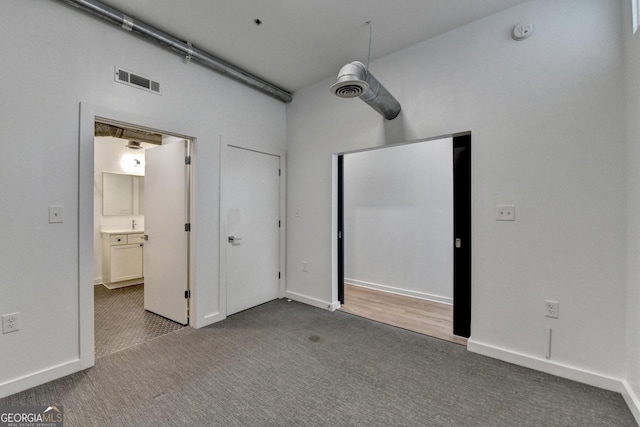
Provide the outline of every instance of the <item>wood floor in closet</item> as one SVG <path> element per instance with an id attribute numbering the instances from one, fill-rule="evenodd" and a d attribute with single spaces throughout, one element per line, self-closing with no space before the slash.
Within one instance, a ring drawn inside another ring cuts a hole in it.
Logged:
<path id="1" fill-rule="evenodd" d="M 416 298 L 404 296 L 345 283 L 345 302 L 340 309 L 345 312 L 398 327 L 434 337 L 466 346 L 467 339 L 453 335 L 453 309 L 452 305 Z"/>

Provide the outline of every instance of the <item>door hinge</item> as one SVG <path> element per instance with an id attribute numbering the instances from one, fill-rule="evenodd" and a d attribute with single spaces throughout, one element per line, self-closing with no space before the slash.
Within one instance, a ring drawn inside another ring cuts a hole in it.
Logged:
<path id="1" fill-rule="evenodd" d="M 191 163 L 191 156 L 185 156 L 185 165 L 190 165 Z"/>
<path id="2" fill-rule="evenodd" d="M 281 228 L 281 222 L 279 219 L 278 223 L 278 227 Z"/>
<path id="3" fill-rule="evenodd" d="M 281 176 L 281 169 L 279 169 L 279 176 Z"/>
<path id="4" fill-rule="evenodd" d="M 281 276 L 281 272 L 278 273 L 278 277 L 280 280 Z"/>
<path id="5" fill-rule="evenodd" d="M 342 237 L 342 231 L 338 231 L 338 238 L 341 239 Z"/>
<path id="6" fill-rule="evenodd" d="M 191 297 L 191 292 L 190 290 L 186 290 L 185 293 L 185 299 L 190 299 Z"/>
<path id="7" fill-rule="evenodd" d="M 185 232 L 190 232 L 191 230 L 191 225 L 190 223 L 186 223 L 185 226 Z"/>

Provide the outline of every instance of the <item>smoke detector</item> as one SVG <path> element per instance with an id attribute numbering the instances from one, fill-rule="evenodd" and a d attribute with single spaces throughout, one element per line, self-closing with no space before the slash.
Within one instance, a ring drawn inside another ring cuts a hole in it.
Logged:
<path id="1" fill-rule="evenodd" d="M 512 32 L 512 38 L 517 41 L 523 40 L 529 37 L 533 34 L 534 30 L 533 24 L 529 23 L 521 23 L 516 25 Z"/>

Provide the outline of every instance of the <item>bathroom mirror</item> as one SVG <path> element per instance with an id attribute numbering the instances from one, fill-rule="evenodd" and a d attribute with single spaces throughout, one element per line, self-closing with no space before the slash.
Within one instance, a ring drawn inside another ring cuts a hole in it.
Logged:
<path id="1" fill-rule="evenodd" d="M 142 215 L 144 202 L 144 176 L 138 176 L 103 172 L 103 215 L 107 216 L 111 215 Z"/>

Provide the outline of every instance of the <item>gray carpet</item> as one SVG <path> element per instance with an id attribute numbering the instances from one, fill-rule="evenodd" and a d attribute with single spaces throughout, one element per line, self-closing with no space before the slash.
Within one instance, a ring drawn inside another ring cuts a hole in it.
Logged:
<path id="1" fill-rule="evenodd" d="M 0 400 L 0 405 L 64 405 L 66 426 L 457 426 L 636 426 L 633 418 L 620 395 L 470 353 L 464 347 L 339 312 L 332 313 L 297 303 L 279 300 L 237 314 L 224 321 L 199 330 L 184 328 L 161 337 L 99 359 L 94 368 Z"/>
<path id="2" fill-rule="evenodd" d="M 95 346 L 95 352 L 96 358 L 133 346 L 184 327 L 182 325 L 144 310 L 144 284 L 109 290 L 102 285 L 94 287 Z"/>

